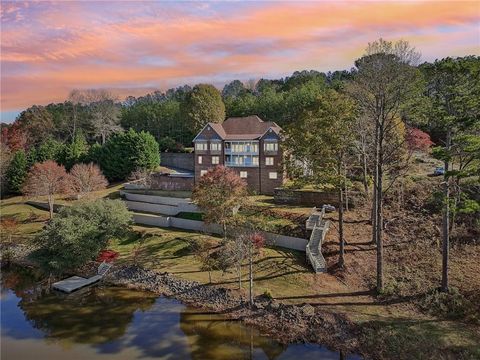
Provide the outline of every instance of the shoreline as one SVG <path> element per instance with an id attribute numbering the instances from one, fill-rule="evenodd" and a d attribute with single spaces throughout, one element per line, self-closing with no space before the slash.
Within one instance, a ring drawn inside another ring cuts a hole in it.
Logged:
<path id="1" fill-rule="evenodd" d="M 300 343 L 309 343 L 322 345 L 331 350 L 338 351 L 344 354 L 354 354 L 365 357 L 367 353 L 361 348 L 358 338 L 361 331 L 360 327 L 348 320 L 344 316 L 323 311 L 309 304 L 299 305 L 286 304 L 260 296 L 255 297 L 255 305 L 251 308 L 244 299 L 229 289 L 201 284 L 197 282 L 179 279 L 166 272 L 159 272 L 142 268 L 134 265 L 113 268 L 104 279 L 104 283 L 134 289 L 151 291 L 156 294 L 176 299 L 187 305 L 221 314 L 228 318 L 241 321 L 260 330 L 263 334 L 271 337 L 283 344 Z"/>
<path id="2" fill-rule="evenodd" d="M 359 339 L 362 330 L 360 326 L 348 320 L 345 316 L 325 311 L 309 304 L 297 305 L 285 304 L 261 295 L 254 298 L 255 305 L 250 308 L 249 303 L 233 290 L 221 287 L 201 284 L 197 282 L 180 279 L 167 272 L 160 272 L 143 268 L 135 265 L 114 265 L 100 283 L 116 286 L 122 286 L 130 289 L 145 290 L 180 301 L 186 305 L 220 314 L 230 319 L 239 320 L 250 326 L 257 328 L 265 335 L 273 338 L 283 344 L 302 343 L 309 343 L 322 345 L 333 351 L 338 351 L 345 355 L 351 354 L 367 357 L 368 353 L 360 344 Z M 11 251 L 8 260 L 8 264 L 23 267 L 39 268 L 37 264 L 27 258 L 35 248 L 18 244 L 4 244 L 1 248 L 3 256 L 6 250 Z M 96 273 L 97 263 L 92 262 L 77 270 L 75 274 L 87 276 Z M 3 264 L 4 259 L 0 256 Z"/>

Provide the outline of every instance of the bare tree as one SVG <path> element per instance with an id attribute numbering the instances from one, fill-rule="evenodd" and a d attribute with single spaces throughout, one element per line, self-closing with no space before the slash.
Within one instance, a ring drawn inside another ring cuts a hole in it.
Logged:
<path id="1" fill-rule="evenodd" d="M 80 105 L 88 105 L 90 109 L 91 120 L 95 135 L 101 138 L 102 145 L 103 145 L 110 134 L 123 130 L 120 125 L 120 108 L 117 104 L 118 98 L 106 89 L 91 89 L 81 90 L 75 89 L 70 93 L 69 98 L 73 105 L 73 110 L 72 121 L 73 127 L 72 136 L 75 136 L 78 119 L 78 109 Z"/>
<path id="2" fill-rule="evenodd" d="M 388 152 L 388 140 L 395 139 L 395 135 L 401 125 L 401 120 L 400 116 L 404 106 L 409 100 L 420 94 L 420 73 L 414 66 L 420 58 L 420 54 L 404 40 L 396 43 L 388 42 L 381 39 L 368 45 L 365 56 L 356 61 L 357 70 L 349 90 L 352 95 L 357 101 L 365 114 L 373 125 L 374 153 L 374 164 L 373 219 L 372 238 L 377 245 L 377 291 L 382 292 L 384 287 L 383 266 L 383 205 L 385 165 L 394 163 L 394 159 L 400 156 L 393 145 Z M 395 164 L 392 168 L 393 171 L 399 165 Z"/>
<path id="3" fill-rule="evenodd" d="M 98 166 L 92 163 L 88 164 L 84 164 L 80 163 L 73 166 L 70 172 L 68 179 L 68 183 L 70 191 L 83 197 L 86 193 L 87 194 L 91 192 L 105 189 L 108 184 L 108 182 Z"/>
<path id="4" fill-rule="evenodd" d="M 34 197 L 39 196 L 47 196 L 49 205 L 50 219 L 53 218 L 54 202 L 54 195 L 58 194 L 65 193 L 67 188 L 66 183 L 68 175 L 64 167 L 51 160 L 48 160 L 42 163 L 38 163 L 34 164 L 29 173 L 23 188 L 23 192 L 26 196 L 30 196 Z"/>

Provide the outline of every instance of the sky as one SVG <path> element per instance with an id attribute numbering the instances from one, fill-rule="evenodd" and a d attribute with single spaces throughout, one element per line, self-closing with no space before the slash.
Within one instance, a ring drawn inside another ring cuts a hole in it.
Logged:
<path id="1" fill-rule="evenodd" d="M 322 71 L 350 69 L 355 59 L 360 57 L 369 43 L 381 37 L 388 40 L 406 39 L 421 52 L 423 62 L 449 56 L 480 55 L 480 1 L 314 1 L 310 2 L 266 1 L 178 2 L 155 1 L 1 1 L 1 51 L 0 55 L 1 121 L 10 122 L 24 109 L 34 104 L 42 105 L 64 101 L 72 89 L 108 88 L 122 99 L 128 95 L 139 96 L 155 90 L 163 90 L 184 84 L 211 83 L 220 88 L 227 82 L 236 79 L 242 80 L 284 77 L 297 70 L 312 69 Z"/>

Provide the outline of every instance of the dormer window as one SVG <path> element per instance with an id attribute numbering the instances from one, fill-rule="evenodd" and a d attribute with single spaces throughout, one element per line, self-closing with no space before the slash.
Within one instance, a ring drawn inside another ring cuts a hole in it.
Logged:
<path id="1" fill-rule="evenodd" d="M 265 142 L 264 145 L 264 150 L 267 151 L 274 152 L 278 151 L 278 143 L 276 142 Z"/>
<path id="2" fill-rule="evenodd" d="M 196 142 L 195 145 L 195 150 L 202 151 L 206 151 L 208 149 L 207 144 L 208 146 L 207 142 Z"/>

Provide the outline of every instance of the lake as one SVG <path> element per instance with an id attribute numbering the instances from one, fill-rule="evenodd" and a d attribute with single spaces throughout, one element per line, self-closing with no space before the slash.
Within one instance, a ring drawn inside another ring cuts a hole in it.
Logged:
<path id="1" fill-rule="evenodd" d="M 238 359 L 350 359 L 361 359 L 357 356 L 344 356 L 319 345 L 307 344 L 282 345 L 278 341 L 263 335 L 256 329 L 245 325 L 239 321 L 229 320 L 220 315 L 202 311 L 186 306 L 178 301 L 146 292 L 108 286 L 96 286 L 68 295 L 45 290 L 46 286 L 38 285 L 41 279 L 33 271 L 23 268 L 2 271 L 1 296 L 1 359 L 9 360 L 47 359 L 51 360 L 104 359 L 199 359 L 203 360 Z"/>

